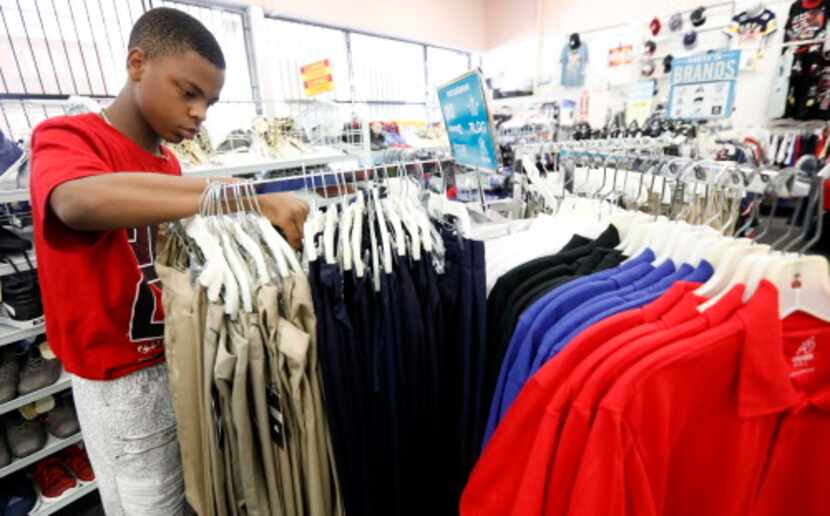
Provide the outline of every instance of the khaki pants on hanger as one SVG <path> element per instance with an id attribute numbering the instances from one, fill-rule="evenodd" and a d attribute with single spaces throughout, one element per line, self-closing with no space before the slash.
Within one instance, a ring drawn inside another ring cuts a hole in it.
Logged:
<path id="1" fill-rule="evenodd" d="M 334 457 L 322 401 L 322 389 L 319 370 L 316 337 L 316 320 L 311 296 L 310 285 L 306 276 L 302 274 L 294 274 L 285 280 L 282 291 L 281 302 L 281 310 L 285 318 L 296 328 L 300 329 L 308 338 L 307 349 L 302 360 L 297 353 L 294 362 L 297 403 L 302 409 L 302 447 L 304 471 L 306 480 L 304 486 L 309 503 L 308 514 L 312 516 L 325 516 L 342 513 L 342 504 L 336 479 Z"/>
<path id="2" fill-rule="evenodd" d="M 214 516 L 212 477 L 205 455 L 205 445 L 203 441 L 205 414 L 205 407 L 198 387 L 204 375 L 202 356 L 202 332 L 205 310 L 205 293 L 197 286 L 191 285 L 190 276 L 182 263 L 183 254 L 176 244 L 177 239 L 171 239 L 166 242 L 158 256 L 156 270 L 163 287 L 163 303 L 165 310 L 165 352 L 168 369 L 171 395 L 176 416 L 177 436 L 181 453 L 186 498 L 191 507 L 201 516 Z"/>

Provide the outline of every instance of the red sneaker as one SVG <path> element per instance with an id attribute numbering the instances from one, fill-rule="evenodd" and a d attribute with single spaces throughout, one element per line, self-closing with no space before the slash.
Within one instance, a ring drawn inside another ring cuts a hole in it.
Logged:
<path id="1" fill-rule="evenodd" d="M 37 463 L 34 470 L 33 479 L 37 486 L 43 500 L 48 501 L 55 501 L 64 497 L 69 491 L 77 486 L 76 480 L 66 470 L 58 457 L 52 456 Z"/>
<path id="2" fill-rule="evenodd" d="M 57 456 L 62 462 L 83 485 L 93 482 L 95 480 L 95 476 L 85 450 L 77 446 L 70 446 L 60 452 Z"/>

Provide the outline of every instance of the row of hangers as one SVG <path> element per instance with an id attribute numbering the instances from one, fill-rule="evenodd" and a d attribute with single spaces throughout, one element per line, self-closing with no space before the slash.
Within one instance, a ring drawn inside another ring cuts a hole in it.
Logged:
<path id="1" fill-rule="evenodd" d="M 617 226 L 624 238 L 618 248 L 627 256 L 636 256 L 648 248 L 655 250 L 657 264 L 666 260 L 698 266 L 703 258 L 713 265 L 716 273 L 695 292 L 711 299 L 700 308 L 705 310 L 738 284 L 746 285 L 744 301 L 753 295 L 761 281 L 767 279 L 779 289 L 780 313 L 781 318 L 800 310 L 830 323 L 830 268 L 825 257 L 804 255 L 820 239 L 824 210 L 824 183 L 830 176 L 830 164 L 817 172 L 815 157 L 803 157 L 795 166 L 780 170 L 762 167 L 738 166 L 732 163 L 651 155 L 639 179 L 641 190 L 649 175 L 652 179 L 647 191 L 653 191 L 656 177 L 663 177 L 659 198 L 664 199 L 667 188 L 673 207 L 683 203 L 683 193 L 691 183 L 693 193 L 702 193 L 704 206 L 711 204 L 711 190 L 726 191 L 733 200 L 741 200 L 748 191 L 773 199 L 771 213 L 764 224 L 759 209 L 755 206 L 743 225 L 731 232 L 737 218 L 737 210 L 733 209 L 726 224 L 713 229 L 703 217 L 691 223 L 669 217 L 683 211 L 669 210 L 669 216 L 639 211 L 640 205 L 627 211 L 613 201 L 622 194 L 617 178 L 620 171 L 624 172 L 623 191 L 627 185 L 633 159 L 643 159 L 640 154 L 586 152 L 581 148 L 569 155 L 564 165 L 586 169 L 586 184 L 593 170 L 602 170 L 603 180 L 600 188 L 577 195 L 576 174 L 560 182 L 562 188 L 552 189 L 528 159 L 524 160 L 526 175 L 558 215 L 572 210 L 582 217 L 592 215 Z M 796 207 L 783 235 L 768 245 L 760 241 L 768 234 L 778 201 L 785 198 L 796 199 Z M 609 167 L 614 170 L 610 189 L 606 190 Z M 805 221 L 800 229 L 796 222 L 803 216 Z M 763 231 L 753 233 L 750 229 L 763 226 Z M 799 244 L 803 244 L 797 252 L 789 252 Z M 815 234 L 806 242 L 811 230 Z"/>

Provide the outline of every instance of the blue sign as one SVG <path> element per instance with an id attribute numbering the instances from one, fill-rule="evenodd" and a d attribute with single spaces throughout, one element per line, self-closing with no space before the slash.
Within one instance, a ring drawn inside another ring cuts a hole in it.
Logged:
<path id="1" fill-rule="evenodd" d="M 470 72 L 438 88 L 438 97 L 450 143 L 452 156 L 457 163 L 479 169 L 498 171 L 498 166 L 493 128 L 485 95 L 482 78 L 478 72 Z"/>
<path id="2" fill-rule="evenodd" d="M 676 119 L 701 120 L 724 118 L 731 116 L 734 107 L 735 93 L 735 84 L 740 68 L 741 50 L 728 50 L 711 52 L 684 58 L 677 58 L 672 62 L 671 81 L 671 90 L 669 100 L 669 117 Z"/>

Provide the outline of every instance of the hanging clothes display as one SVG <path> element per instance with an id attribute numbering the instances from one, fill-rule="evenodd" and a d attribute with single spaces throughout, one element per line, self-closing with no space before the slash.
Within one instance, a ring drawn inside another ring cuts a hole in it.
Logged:
<path id="1" fill-rule="evenodd" d="M 318 322 L 321 368 L 334 448 L 346 513 L 368 515 L 419 514 L 456 514 L 460 491 L 479 452 L 475 435 L 485 406 L 481 388 L 486 314 L 484 243 L 464 237 L 464 223 L 451 223 L 450 203 L 461 209 L 453 212 L 463 217 L 466 207 L 442 199 L 430 214 L 414 201 L 418 197 L 393 193 L 380 200 L 376 185 L 367 183 L 353 204 L 336 203 L 323 216 L 328 227 L 315 237 L 314 229 L 304 237 L 315 243 L 309 270 Z"/>
<path id="2" fill-rule="evenodd" d="M 550 285 L 516 316 L 505 314 L 509 344 L 502 362 L 490 410 L 484 449 L 465 487 L 461 505 L 462 515 L 591 514 L 823 514 L 822 489 L 815 472 L 830 465 L 830 450 L 812 447 L 809 461 L 802 460 L 808 437 L 830 430 L 830 418 L 826 417 L 827 375 L 821 360 L 821 343 L 830 338 L 830 268 L 825 258 L 769 251 L 812 247 L 820 237 L 809 229 L 823 215 L 824 187 L 830 167 L 810 176 L 800 174 L 788 188 L 781 187 L 796 176 L 798 167 L 770 173 L 764 192 L 796 197 L 804 216 L 803 228 L 792 226 L 770 246 L 726 235 L 743 234 L 750 225 L 735 225 L 738 203 L 727 200 L 744 198 L 743 185 L 755 188 L 757 178 L 722 163 L 669 159 L 663 164 L 681 164 L 666 201 L 686 204 L 682 209 L 667 209 L 687 222 L 672 221 L 603 205 L 603 200 L 627 193 L 627 172 L 621 186 L 615 174 L 608 191 L 605 177 L 593 196 L 595 216 L 613 223 L 608 229 L 623 235 L 601 235 L 616 265 Z M 547 258 L 552 263 L 575 250 L 566 249 Z M 525 265 L 503 276 L 520 275 Z M 505 287 L 492 290 L 503 299 Z"/>
<path id="3" fill-rule="evenodd" d="M 318 370 L 316 324 L 309 283 L 292 251 L 265 219 L 254 214 L 219 215 L 195 218 L 169 235 L 157 259 L 158 275 L 164 284 L 163 301 L 166 316 L 165 341 L 188 502 L 200 515 L 279 514 L 344 514 L 336 477 Z M 210 185 L 206 200 L 222 191 L 219 183 Z"/>

